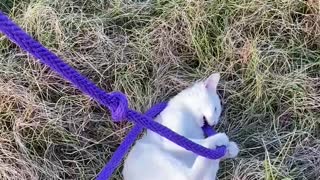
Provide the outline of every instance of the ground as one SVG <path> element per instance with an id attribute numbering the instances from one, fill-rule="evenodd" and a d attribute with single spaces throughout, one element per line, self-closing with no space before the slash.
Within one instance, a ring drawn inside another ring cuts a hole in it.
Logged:
<path id="1" fill-rule="evenodd" d="M 1 0 L 0 8 L 25 30 L 69 64 L 107 91 L 118 90 L 125 92 L 130 100 L 130 107 L 143 112 L 154 104 L 168 99 L 198 79 L 204 78 L 214 72 L 220 72 L 222 79 L 219 86 L 219 93 L 223 101 L 224 109 L 218 131 L 226 133 L 239 144 L 241 151 L 237 158 L 222 162 L 218 177 L 223 180 L 236 179 L 287 179 L 312 180 L 320 177 L 320 12 L 320 2 L 315 0 L 159 0 Z M 127 123 L 116 124 L 111 121 L 109 112 L 35 59 L 0 35 L 0 179 L 93 179 L 111 156 L 133 124 Z M 114 175 L 113 179 L 121 179 L 121 166 Z"/>

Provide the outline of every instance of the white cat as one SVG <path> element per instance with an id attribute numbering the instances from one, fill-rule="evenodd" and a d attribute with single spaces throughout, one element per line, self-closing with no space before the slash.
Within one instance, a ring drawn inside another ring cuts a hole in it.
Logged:
<path id="1" fill-rule="evenodd" d="M 153 132 L 149 130 L 140 140 L 138 140 L 129 153 L 124 164 L 123 174 L 124 180 L 212 180 L 216 179 L 216 175 L 219 168 L 219 160 L 211 160 L 197 155 L 181 147 Z M 228 137 L 223 133 L 218 133 L 212 136 L 205 138 L 201 127 L 203 126 L 205 122 L 212 126 L 218 123 L 221 112 L 221 103 L 216 89 L 220 78 L 220 74 L 214 73 L 208 79 L 196 83 L 192 86 L 184 90 L 170 100 L 167 106 L 154 120 L 169 128 L 177 133 L 186 137 L 194 142 L 211 149 L 215 149 L 218 146 L 227 146 L 227 153 L 224 158 L 231 158 L 237 156 L 239 149 L 235 142 L 230 142 Z"/>

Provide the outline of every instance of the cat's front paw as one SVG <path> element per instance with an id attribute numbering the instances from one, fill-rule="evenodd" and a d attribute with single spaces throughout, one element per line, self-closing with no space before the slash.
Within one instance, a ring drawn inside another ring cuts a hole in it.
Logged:
<path id="1" fill-rule="evenodd" d="M 215 149 L 219 146 L 224 146 L 227 148 L 227 152 L 223 159 L 226 158 L 232 158 L 236 157 L 239 153 L 240 150 L 239 149 L 238 145 L 234 142 L 229 140 L 228 136 L 224 133 L 218 133 L 214 135 L 207 138 L 206 137 L 207 143 L 207 147 L 211 149 Z"/>
<path id="2" fill-rule="evenodd" d="M 208 148 L 212 149 L 216 149 L 218 145 L 219 146 L 224 146 L 228 147 L 229 143 L 229 139 L 227 135 L 224 133 L 218 133 L 214 135 L 206 138 L 208 144 Z"/>
<path id="3" fill-rule="evenodd" d="M 231 141 L 227 147 L 227 158 L 233 158 L 237 156 L 239 152 L 240 151 L 238 146 L 235 142 Z"/>

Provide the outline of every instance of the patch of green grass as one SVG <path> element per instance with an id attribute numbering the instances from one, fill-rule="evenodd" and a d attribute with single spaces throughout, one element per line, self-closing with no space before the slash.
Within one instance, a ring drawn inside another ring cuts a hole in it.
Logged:
<path id="1" fill-rule="evenodd" d="M 319 4 L 313 1 L 256 0 L 252 1 L 240 0 L 189 1 L 175 0 L 130 1 L 114 0 L 109 1 L 97 0 L 78 1 L 56 0 L 39 0 L 31 1 L 24 0 L 1 3 L 0 8 L 4 11 L 29 33 L 68 63 L 107 91 L 118 90 L 125 92 L 130 100 L 130 106 L 143 112 L 153 104 L 168 99 L 197 79 L 202 78 L 214 72 L 221 72 L 222 79 L 219 89 L 223 101 L 224 113 L 217 130 L 227 133 L 231 139 L 239 143 L 242 152 L 235 160 L 222 161 L 219 173 L 219 179 L 317 179 L 320 175 L 319 165 L 320 91 L 319 77 L 320 63 L 320 25 Z M 94 178 L 115 150 L 131 127 L 131 124 L 115 124 L 111 122 L 109 112 L 77 90 L 67 82 L 1 36 L 0 37 L 0 170 L 0 179 L 87 179 Z M 121 167 L 114 175 L 113 179 L 121 179 Z"/>

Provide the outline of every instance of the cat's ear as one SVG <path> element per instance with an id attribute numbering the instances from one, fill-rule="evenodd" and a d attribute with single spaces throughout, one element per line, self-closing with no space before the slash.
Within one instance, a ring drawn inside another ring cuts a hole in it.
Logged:
<path id="1" fill-rule="evenodd" d="M 206 88 L 211 91 L 212 91 L 216 92 L 217 88 L 220 78 L 220 74 L 219 73 L 215 73 L 211 75 L 205 80 L 205 82 Z"/>

